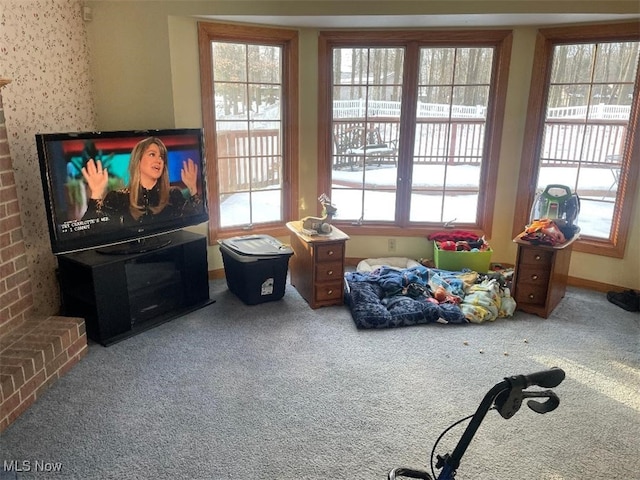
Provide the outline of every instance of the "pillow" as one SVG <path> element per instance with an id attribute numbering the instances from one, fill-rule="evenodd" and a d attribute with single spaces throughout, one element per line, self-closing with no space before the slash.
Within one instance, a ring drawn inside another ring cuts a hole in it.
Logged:
<path id="1" fill-rule="evenodd" d="M 382 258 L 371 258 L 360 261 L 355 269 L 359 272 L 371 272 L 382 266 L 387 266 L 395 269 L 400 270 L 420 265 L 420 263 L 412 259 L 404 257 L 386 257 Z"/>

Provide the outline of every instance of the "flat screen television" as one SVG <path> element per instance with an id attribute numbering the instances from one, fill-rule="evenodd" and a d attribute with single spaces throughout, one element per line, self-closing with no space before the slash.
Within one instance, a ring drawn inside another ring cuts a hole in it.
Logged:
<path id="1" fill-rule="evenodd" d="M 56 255 L 90 249 L 109 254 L 123 254 L 141 252 L 161 247 L 170 241 L 169 236 L 163 234 L 208 221 L 206 174 L 203 133 L 201 129 L 170 129 L 162 130 L 62 133 L 37 134 L 36 138 L 52 251 Z"/>

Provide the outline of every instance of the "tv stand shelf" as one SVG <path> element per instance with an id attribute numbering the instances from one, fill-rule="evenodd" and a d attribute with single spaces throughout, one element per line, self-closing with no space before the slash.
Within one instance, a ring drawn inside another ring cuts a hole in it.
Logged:
<path id="1" fill-rule="evenodd" d="M 91 250 L 58 256 L 58 271 L 61 290 L 62 308 L 64 315 L 84 318 L 88 337 L 106 346 L 189 312 L 210 304 L 209 292 L 206 237 L 188 231 L 179 231 L 163 235 L 168 242 L 165 246 L 152 250 L 139 253 L 116 255 L 107 255 Z"/>

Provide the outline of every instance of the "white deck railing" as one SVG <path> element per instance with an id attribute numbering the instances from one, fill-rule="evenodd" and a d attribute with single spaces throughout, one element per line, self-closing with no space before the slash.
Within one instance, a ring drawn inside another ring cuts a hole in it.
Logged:
<path id="1" fill-rule="evenodd" d="M 547 110 L 547 119 L 584 119 L 588 118 L 594 120 L 619 120 L 628 121 L 630 114 L 630 106 L 626 105 L 614 105 L 598 104 L 587 107 L 586 105 L 578 106 L 551 108 Z"/>
<path id="2" fill-rule="evenodd" d="M 401 105 L 399 101 L 383 101 L 359 99 L 360 100 L 336 100 L 333 104 L 333 114 L 335 119 L 346 118 L 360 118 L 376 116 L 393 117 L 400 117 Z M 476 106 L 472 106 L 441 104 L 418 102 L 417 109 L 417 118 L 453 118 L 485 118 L 486 114 L 486 107 L 480 105 Z"/>
<path id="3" fill-rule="evenodd" d="M 346 118 L 363 118 L 367 115 L 371 116 L 400 117 L 400 102 L 394 101 L 384 101 L 359 99 L 357 100 L 334 100 L 333 105 L 333 114 L 335 119 Z M 585 105 L 553 108 L 548 109 L 547 119 L 586 119 L 588 112 L 589 119 L 612 120 L 629 120 L 630 106 L 626 105 L 614 105 L 598 104 L 589 106 Z M 473 106 L 441 104 L 417 102 L 417 118 L 477 118 L 486 118 L 486 107 L 481 105 Z"/>
<path id="4" fill-rule="evenodd" d="M 597 105 L 590 108 L 589 119 L 605 120 L 596 124 L 585 125 L 584 121 L 570 122 L 577 119 L 586 119 L 587 106 L 549 109 L 541 154 L 542 164 L 546 166 L 571 166 L 580 163 L 587 166 L 615 168 L 620 165 L 630 110 L 629 106 Z M 414 148 L 414 163 L 435 164 L 442 163 L 479 164 L 482 158 L 486 109 L 483 107 L 420 103 L 418 107 L 418 123 Z M 239 122 L 224 122 L 230 125 L 217 124 L 229 128 L 217 133 L 220 189 L 233 192 L 236 188 L 261 187 L 281 184 L 281 147 L 278 129 L 260 128 L 252 131 L 250 138 L 245 130 L 236 130 Z M 389 143 L 397 140 L 400 114 L 400 102 L 371 102 L 342 100 L 334 102 L 334 137 L 336 141 L 333 152 L 333 166 L 351 166 L 353 162 L 361 160 L 340 149 L 337 140 L 346 128 L 365 128 L 365 106 L 368 113 L 366 126 L 377 131 L 381 141 Z M 395 164 L 397 152 L 384 158 L 376 157 L 377 164 L 384 160 Z M 582 137 L 586 142 L 577 142 Z"/>

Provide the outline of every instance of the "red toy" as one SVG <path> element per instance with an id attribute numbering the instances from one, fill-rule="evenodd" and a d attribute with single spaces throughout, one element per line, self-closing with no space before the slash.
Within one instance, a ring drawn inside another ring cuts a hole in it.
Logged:
<path id="1" fill-rule="evenodd" d="M 456 242 L 452 241 L 443 241 L 439 243 L 439 248 L 442 250 L 452 251 L 456 251 L 457 249 Z"/>

